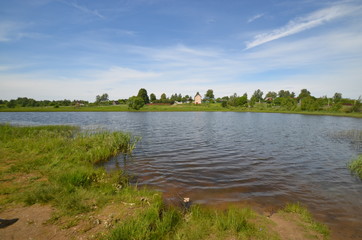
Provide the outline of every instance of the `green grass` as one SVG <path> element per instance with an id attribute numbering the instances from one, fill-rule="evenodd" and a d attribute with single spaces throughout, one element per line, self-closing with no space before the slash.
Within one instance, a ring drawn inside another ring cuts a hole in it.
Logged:
<path id="1" fill-rule="evenodd" d="M 37 203 L 48 203 L 60 209 L 66 214 L 75 214 L 90 211 L 92 207 L 104 205 L 115 196 L 121 199 L 123 194 L 117 194 L 117 186 L 127 185 L 126 176 L 121 172 L 109 174 L 103 168 L 95 168 L 94 164 L 100 161 L 104 161 L 119 153 L 130 154 L 134 148 L 138 139 L 121 132 L 101 132 L 93 134 L 80 132 L 78 128 L 70 126 L 15 127 L 8 125 L 0 125 L 0 161 L 1 171 L 0 180 L 6 184 L 0 188 L 1 197 L 0 203 L 23 202 L 29 205 Z M 15 180 L 22 181 L 18 184 L 11 184 Z"/>
<path id="2" fill-rule="evenodd" d="M 128 239 L 141 240 L 172 239 L 185 239 L 183 240 L 203 239 L 279 239 L 277 234 L 268 231 L 266 225 L 257 221 L 262 217 L 250 209 L 246 208 L 230 208 L 224 211 L 205 208 L 197 205 L 192 206 L 187 212 L 183 214 L 178 210 L 174 208 L 166 208 L 163 204 L 159 204 L 145 211 L 141 216 L 126 222 L 115 228 L 105 239 L 116 240 Z"/>
<path id="3" fill-rule="evenodd" d="M 355 174 L 362 180 L 362 155 L 359 155 L 357 158 L 350 162 L 348 166 L 349 166 L 350 170 Z"/>
<path id="4" fill-rule="evenodd" d="M 288 213 L 293 213 L 298 215 L 303 222 L 303 227 L 311 229 L 317 232 L 322 235 L 324 239 L 328 239 L 330 234 L 329 230 L 327 226 L 318 222 L 314 220 L 310 212 L 304 207 L 299 203 L 288 203 L 281 211 L 281 212 Z"/>

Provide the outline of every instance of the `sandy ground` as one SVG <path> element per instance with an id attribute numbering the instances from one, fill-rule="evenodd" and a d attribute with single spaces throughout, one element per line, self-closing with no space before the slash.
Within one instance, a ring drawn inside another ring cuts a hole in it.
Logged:
<path id="1" fill-rule="evenodd" d="M 135 209 L 131 206 L 126 206 L 123 204 L 115 204 L 103 208 L 102 211 L 86 215 L 79 215 L 71 219 L 63 218 L 59 221 L 54 220 L 54 216 L 55 210 L 48 206 L 35 205 L 28 207 L 19 207 L 7 210 L 0 213 L 0 218 L 7 219 L 20 218 L 17 222 L 12 225 L 5 228 L 0 228 L 0 240 L 47 240 L 54 239 L 58 240 L 69 239 L 99 239 L 99 237 L 113 227 L 114 224 L 123 220 L 130 216 Z"/>

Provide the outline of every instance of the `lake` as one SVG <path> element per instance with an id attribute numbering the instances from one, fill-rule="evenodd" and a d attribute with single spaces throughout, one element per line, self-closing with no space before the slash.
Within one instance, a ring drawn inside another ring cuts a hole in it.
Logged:
<path id="1" fill-rule="evenodd" d="M 137 184 L 150 186 L 163 192 L 168 201 L 173 201 L 179 197 L 190 197 L 193 202 L 217 206 L 224 206 L 230 203 L 252 206 L 262 211 L 268 211 L 284 205 L 288 202 L 299 202 L 308 207 L 315 217 L 332 228 L 334 239 L 362 239 L 362 181 L 352 175 L 347 167 L 347 163 L 362 151 L 360 143 L 341 137 L 341 133 L 350 130 L 362 130 L 362 119 L 339 117 L 268 113 L 202 112 L 100 112 L 6 113 L 0 112 L 0 121 L 18 125 L 34 125 L 67 124 L 80 126 L 85 129 L 97 129 L 122 130 L 142 137 L 135 150 L 132 159 L 125 162 L 123 156 L 115 157 L 104 165 L 107 169 L 122 168 L 137 177 Z"/>

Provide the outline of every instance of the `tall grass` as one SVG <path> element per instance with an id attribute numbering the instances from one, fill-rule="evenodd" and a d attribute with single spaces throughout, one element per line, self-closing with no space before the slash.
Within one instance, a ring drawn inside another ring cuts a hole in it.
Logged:
<path id="1" fill-rule="evenodd" d="M 353 130 L 349 130 L 339 131 L 331 135 L 334 138 L 343 140 L 348 141 L 352 143 L 356 149 L 358 149 L 362 148 L 362 130 L 356 129 L 351 129 Z"/>
<path id="2" fill-rule="evenodd" d="M 350 170 L 354 173 L 362 180 L 362 155 L 359 155 L 358 157 L 350 162 L 348 166 L 349 166 Z"/>
<path id="3" fill-rule="evenodd" d="M 173 208 L 166 208 L 161 205 L 149 209 L 141 216 L 123 223 L 112 231 L 105 239 L 116 240 L 128 239 L 141 240 L 172 239 L 183 239 L 187 240 L 202 239 L 279 239 L 277 235 L 267 230 L 266 226 L 257 222 L 259 217 L 256 213 L 249 209 L 231 208 L 224 211 L 208 209 L 197 205 L 191 207 L 188 212 L 181 214 L 181 211 Z"/>
<path id="4" fill-rule="evenodd" d="M 50 203 L 62 210 L 66 214 L 75 214 L 89 211 L 95 206 L 103 205 L 117 194 L 120 187 L 127 187 L 126 177 L 121 171 L 110 174 L 101 168 L 95 168 L 94 164 L 100 161 L 104 161 L 119 153 L 130 154 L 134 148 L 138 139 L 133 137 L 129 134 L 118 132 L 83 133 L 77 127 L 69 126 L 16 127 L 8 125 L 0 125 L 0 166 L 2 170 L 1 180 L 7 183 L 15 194 L 4 194 L 0 201 L 7 202 L 23 202 L 27 204 L 44 203 Z M 23 179 L 20 184 L 10 184 L 10 179 Z M 38 181 L 29 181 L 26 175 L 35 176 Z M 7 189 L 0 192 L 8 192 L 11 190 Z M 120 199 L 123 194 L 118 194 Z"/>
<path id="5" fill-rule="evenodd" d="M 154 204 L 145 211 L 138 215 L 132 219 L 124 222 L 113 230 L 105 239 L 116 240 L 125 240 L 132 239 L 136 240 L 161 239 L 168 238 L 172 236 L 176 228 L 182 220 L 182 216 L 181 212 L 177 209 L 170 207 L 166 207 L 161 199 L 158 195 L 154 200 Z"/>

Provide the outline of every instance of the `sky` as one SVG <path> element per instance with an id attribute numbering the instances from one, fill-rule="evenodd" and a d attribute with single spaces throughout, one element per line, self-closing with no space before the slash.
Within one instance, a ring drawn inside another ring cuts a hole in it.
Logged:
<path id="1" fill-rule="evenodd" d="M 163 92 L 168 96 L 175 93 L 194 96 L 199 91 L 203 96 L 208 89 L 212 89 L 216 97 L 230 96 L 235 93 L 252 95 L 255 90 L 261 89 L 265 94 L 269 91 L 289 90 L 298 94 L 304 87 L 317 97 L 326 96 L 331 97 L 338 91 L 343 97 L 355 99 L 362 95 L 362 0 L 207 0 L 8 0 L 0 0 L 0 99 L 33 98 L 37 100 L 58 100 L 62 99 L 95 101 L 96 96 L 107 92 L 111 100 L 124 99 L 137 94 L 140 87 L 159 97 Z"/>

